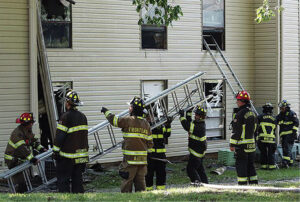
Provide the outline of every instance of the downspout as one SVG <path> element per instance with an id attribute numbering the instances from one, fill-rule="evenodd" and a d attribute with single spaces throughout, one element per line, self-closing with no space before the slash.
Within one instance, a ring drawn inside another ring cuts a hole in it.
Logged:
<path id="1" fill-rule="evenodd" d="M 39 134 L 38 113 L 38 81 L 37 60 L 37 34 L 36 36 L 37 30 L 37 16 L 36 14 L 37 8 L 36 6 L 37 0 L 28 0 L 29 2 L 29 61 L 30 83 L 30 111 L 33 112 L 36 122 L 33 127 L 33 132 L 37 135 Z"/>
<path id="2" fill-rule="evenodd" d="M 278 77 L 277 75 L 278 81 L 278 88 L 277 93 L 278 91 L 277 98 L 277 105 L 282 100 L 283 96 L 283 68 L 282 53 L 283 49 L 282 48 L 282 12 L 280 12 L 277 16 L 277 32 L 277 70 Z M 277 3 L 278 8 L 281 6 L 282 2 L 282 0 L 278 0 Z M 277 107 L 276 109 L 278 109 Z"/>

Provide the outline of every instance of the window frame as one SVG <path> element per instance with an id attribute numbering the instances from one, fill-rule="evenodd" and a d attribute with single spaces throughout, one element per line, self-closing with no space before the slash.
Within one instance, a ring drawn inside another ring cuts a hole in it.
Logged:
<path id="1" fill-rule="evenodd" d="M 168 50 L 168 29 L 166 25 L 162 25 L 158 26 L 152 25 L 142 24 L 144 25 L 140 25 L 140 49 L 145 51 L 146 50 L 158 50 L 163 51 Z M 164 42 L 165 40 L 164 48 L 143 48 L 143 27 L 163 27 L 165 31 L 164 32 Z"/>

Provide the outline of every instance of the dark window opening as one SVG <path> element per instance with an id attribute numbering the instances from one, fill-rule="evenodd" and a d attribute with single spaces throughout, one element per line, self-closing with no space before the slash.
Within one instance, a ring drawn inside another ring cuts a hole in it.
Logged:
<path id="1" fill-rule="evenodd" d="M 142 49 L 167 49 L 167 30 L 166 26 L 155 26 L 147 25 L 143 25 L 141 26 L 142 44 Z"/>
<path id="2" fill-rule="evenodd" d="M 203 11 L 203 35 L 211 35 L 215 40 L 221 50 L 225 50 L 225 13 L 224 0 L 213 0 L 215 1 L 207 0 L 203 0 L 203 5 L 202 3 Z M 204 37 L 208 44 L 214 44 L 214 43 L 211 37 Z M 210 46 L 210 49 L 215 50 L 216 50 L 216 46 Z M 206 50 L 206 48 L 203 43 L 203 49 Z"/>
<path id="3" fill-rule="evenodd" d="M 41 14 L 44 39 L 46 48 L 72 48 L 72 37 L 71 4 L 63 5 L 60 0 L 43 0 L 41 6 Z"/>

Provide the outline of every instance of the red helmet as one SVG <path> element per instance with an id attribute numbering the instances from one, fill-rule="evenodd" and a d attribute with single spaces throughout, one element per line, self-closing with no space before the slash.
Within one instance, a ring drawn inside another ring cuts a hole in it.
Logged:
<path id="1" fill-rule="evenodd" d="M 251 94 L 247 93 L 248 92 L 244 90 L 242 91 L 237 93 L 236 98 L 238 100 L 246 101 L 250 101 L 251 97 L 250 99 L 250 95 Z"/>
<path id="2" fill-rule="evenodd" d="M 27 123 L 31 123 L 35 122 L 33 115 L 33 113 L 24 113 L 20 116 L 21 117 L 16 119 L 16 123 L 20 123 L 22 124 Z"/>

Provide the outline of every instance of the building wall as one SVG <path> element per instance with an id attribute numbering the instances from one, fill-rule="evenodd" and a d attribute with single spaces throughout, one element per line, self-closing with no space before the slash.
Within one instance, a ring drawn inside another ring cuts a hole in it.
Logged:
<path id="1" fill-rule="evenodd" d="M 78 0 L 73 9 L 73 49 L 48 49 L 48 54 L 52 79 L 56 81 L 70 80 L 74 82 L 74 88 L 79 94 L 86 105 L 80 108 L 88 117 L 89 126 L 93 126 L 105 120 L 104 116 L 100 114 L 100 106 L 105 106 L 115 113 L 119 113 L 127 109 L 126 102 L 136 95 L 140 95 L 140 80 L 167 80 L 170 87 L 196 73 L 200 71 L 207 71 L 205 78 L 221 78 L 220 73 L 207 52 L 202 50 L 202 24 L 201 20 L 202 12 L 200 0 L 178 0 L 174 1 L 182 6 L 184 14 L 180 21 L 173 23 L 173 27 L 168 27 L 168 50 L 140 50 L 140 28 L 137 24 L 138 16 L 130 1 L 110 0 Z M 254 89 L 254 44 L 253 1 L 227 0 L 226 5 L 226 49 L 225 54 L 242 83 L 251 93 Z M 171 139 L 170 137 L 167 156 L 174 156 L 187 154 L 187 133 L 183 131 L 177 119 L 173 123 Z M 226 93 L 227 105 L 226 117 L 227 137 L 229 136 L 228 126 L 231 120 L 232 107 L 236 105 L 228 88 Z M 228 145 L 228 140 L 209 142 L 209 151 L 217 151 L 217 149 Z M 121 150 L 117 151 L 104 157 L 101 162 L 121 160 Z M 110 145 L 108 138 L 102 138 L 106 146 Z M 122 139 L 121 132 L 117 132 L 118 142 Z M 94 144 L 91 136 L 90 147 L 93 148 Z"/>
<path id="2" fill-rule="evenodd" d="M 16 118 L 22 113 L 30 110 L 29 86 L 30 82 L 29 77 L 29 56 L 28 43 L 29 39 L 28 10 L 28 0 L 1 0 L 0 3 L 0 96 L 0 168 L 3 162 L 3 156 L 10 134 L 17 125 L 15 122 Z"/>
<path id="3" fill-rule="evenodd" d="M 277 16 L 270 21 L 261 23 L 255 25 L 255 84 L 254 82 L 255 88 L 254 95 L 255 105 L 258 109 L 267 102 L 271 102 L 275 106 L 276 106 L 278 101 L 279 81 L 278 61 L 277 57 L 278 47 L 277 39 L 278 35 L 277 28 Z M 255 0 L 255 9 L 262 5 L 262 0 Z M 270 6 L 275 8 L 277 0 L 270 0 Z M 278 109 L 275 107 L 276 110 Z"/>
<path id="4" fill-rule="evenodd" d="M 299 0 L 287 0 L 282 2 L 285 9 L 282 15 L 282 75 L 283 82 L 282 85 L 282 95 L 283 99 L 287 99 L 291 103 L 291 107 L 298 115 L 300 112 L 300 91 L 299 78 L 300 80 L 299 73 L 299 32 Z"/>

